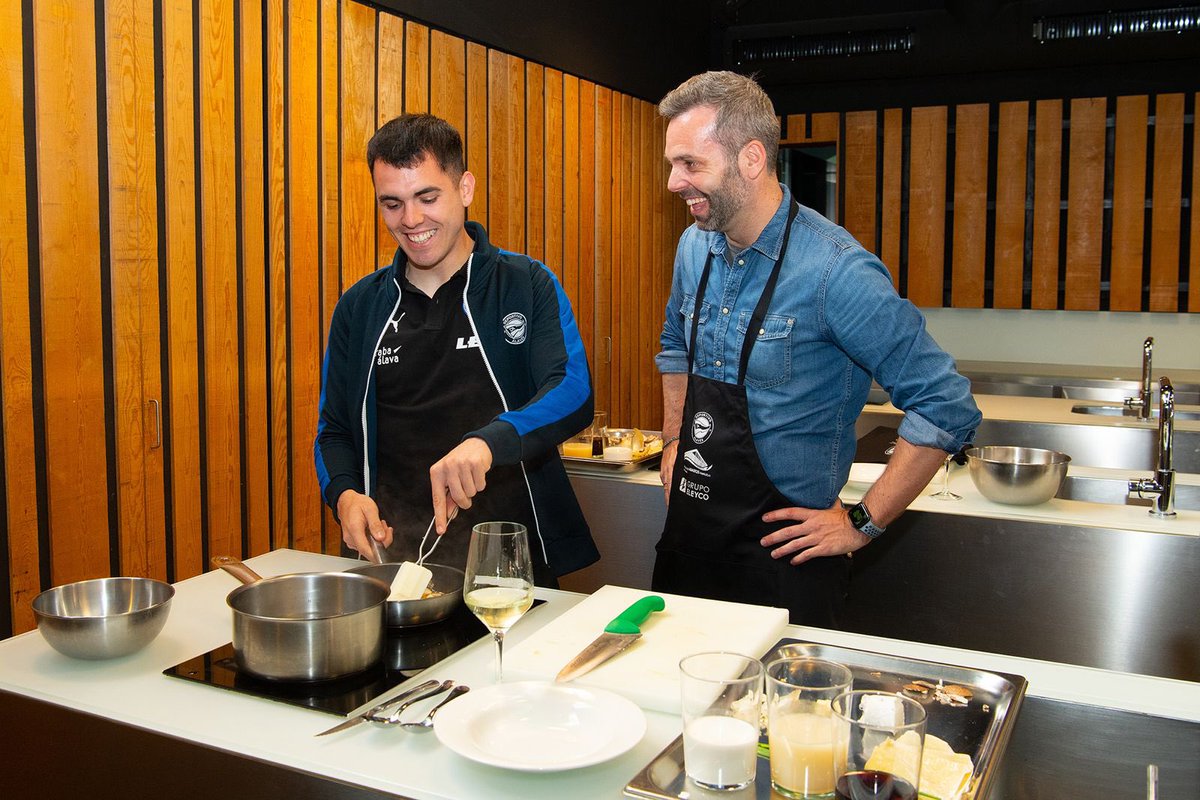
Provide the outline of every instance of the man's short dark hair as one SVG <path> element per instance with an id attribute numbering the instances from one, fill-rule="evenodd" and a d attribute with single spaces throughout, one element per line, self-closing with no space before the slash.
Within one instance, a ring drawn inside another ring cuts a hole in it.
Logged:
<path id="1" fill-rule="evenodd" d="M 429 114 L 404 114 L 385 123 L 371 138 L 367 147 L 368 168 L 372 171 L 377 160 L 399 169 L 415 168 L 427 155 L 433 157 L 443 171 L 456 181 L 466 171 L 461 136 L 451 124 L 440 118 Z"/>

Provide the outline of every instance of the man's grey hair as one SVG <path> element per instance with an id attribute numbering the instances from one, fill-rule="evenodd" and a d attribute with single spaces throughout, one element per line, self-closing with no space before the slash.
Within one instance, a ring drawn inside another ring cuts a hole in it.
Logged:
<path id="1" fill-rule="evenodd" d="M 666 95 L 658 105 L 659 114 L 669 122 L 687 111 L 700 106 L 711 106 L 717 111 L 713 132 L 714 139 L 725 149 L 731 160 L 735 159 L 745 145 L 754 139 L 760 141 L 765 149 L 769 170 L 775 172 L 778 154 L 780 127 L 773 104 L 768 96 L 753 78 L 728 71 L 710 71 L 693 76 Z"/>

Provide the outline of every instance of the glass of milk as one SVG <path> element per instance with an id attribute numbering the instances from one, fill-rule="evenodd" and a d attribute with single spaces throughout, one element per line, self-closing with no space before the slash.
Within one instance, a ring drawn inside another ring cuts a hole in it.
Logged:
<path id="1" fill-rule="evenodd" d="M 685 772 L 688 778 L 704 788 L 718 790 L 734 790 L 744 788 L 754 780 L 760 729 L 763 667 L 758 659 L 730 652 L 706 652 L 688 656 L 680 661 L 680 678 L 682 706 Z"/>
<path id="2" fill-rule="evenodd" d="M 850 689 L 853 681 L 852 671 L 840 664 L 812 657 L 785 657 L 769 662 L 765 670 L 769 745 L 772 787 L 781 795 L 791 798 L 832 798 L 837 776 L 834 771 L 832 701 L 841 693 Z"/>

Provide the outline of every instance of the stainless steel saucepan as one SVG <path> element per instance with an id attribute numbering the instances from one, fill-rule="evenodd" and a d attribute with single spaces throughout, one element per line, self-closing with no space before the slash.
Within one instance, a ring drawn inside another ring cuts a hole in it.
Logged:
<path id="1" fill-rule="evenodd" d="M 233 646 L 238 667 L 267 679 L 299 681 L 329 680 L 360 672 L 380 661 L 384 637 L 384 611 L 390 587 L 373 577 L 342 572 L 289 574 L 264 579 L 235 557 L 219 556 L 212 559 L 213 564 L 238 578 L 244 584 L 228 594 L 227 602 L 233 612 Z"/>

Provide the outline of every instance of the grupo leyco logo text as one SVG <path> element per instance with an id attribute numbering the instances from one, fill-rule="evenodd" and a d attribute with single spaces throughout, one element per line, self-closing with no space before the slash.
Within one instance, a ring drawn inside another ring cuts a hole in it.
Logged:
<path id="1" fill-rule="evenodd" d="M 713 419 L 707 412 L 701 411 L 694 414 L 692 425 L 692 439 L 694 443 L 701 444 L 707 440 L 712 434 L 714 427 Z"/>
<path id="2" fill-rule="evenodd" d="M 681 477 L 679 484 L 679 491 L 685 495 L 698 500 L 709 500 L 710 487 L 687 479 L 686 477 Z"/>
<path id="3" fill-rule="evenodd" d="M 503 330 L 507 341 L 511 344 L 518 345 L 524 342 L 527 336 L 527 320 L 525 316 L 518 312 L 513 312 L 505 316 L 502 321 Z"/>

